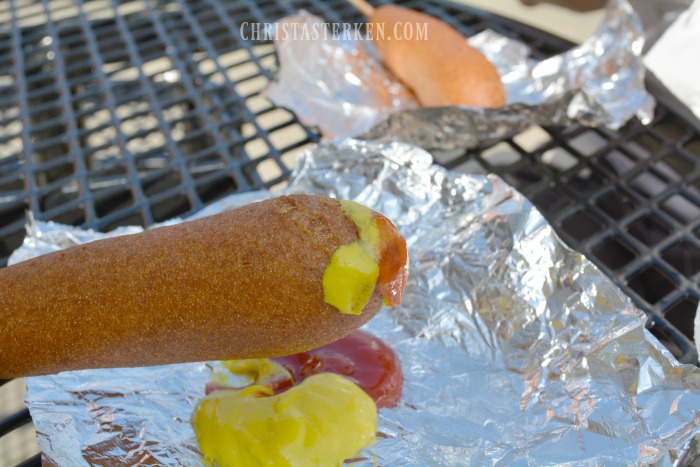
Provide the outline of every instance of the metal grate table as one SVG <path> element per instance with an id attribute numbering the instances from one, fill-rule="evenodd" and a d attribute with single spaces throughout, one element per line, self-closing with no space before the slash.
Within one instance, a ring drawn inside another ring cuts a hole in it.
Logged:
<path id="1" fill-rule="evenodd" d="M 275 74 L 276 60 L 273 44 L 242 40 L 239 27 L 245 22 L 272 22 L 303 8 L 330 21 L 362 22 L 363 18 L 344 0 L 267 0 L 262 2 L 219 0 L 12 0 L 0 3 L 0 268 L 22 240 L 27 209 L 38 218 L 107 231 L 121 225 L 145 225 L 193 212 L 212 201 L 232 193 L 284 185 L 299 149 L 320 139 L 318 131 L 304 126 L 291 112 L 276 107 L 259 94 Z M 495 172 L 530 197 L 567 243 L 593 260 L 649 315 L 649 328 L 682 362 L 695 362 L 698 355 L 692 343 L 692 324 L 700 293 L 700 128 L 673 105 L 659 104 L 653 125 L 645 127 L 634 120 L 618 132 L 574 126 L 569 128 L 534 128 L 489 148 L 435 155 L 439 164 L 462 172 Z M 421 1 L 397 2 L 443 18 L 468 36 L 488 28 L 530 44 L 537 59 L 571 48 L 570 43 L 512 21 L 461 6 Z M 5 414 L 0 406 L 0 442 L 31 422 L 27 409 Z M 38 455 L 25 460 L 25 465 L 40 465 Z"/>

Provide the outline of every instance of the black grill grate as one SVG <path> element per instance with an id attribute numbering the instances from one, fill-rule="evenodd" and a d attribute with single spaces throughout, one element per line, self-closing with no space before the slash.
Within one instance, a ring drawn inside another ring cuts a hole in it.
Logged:
<path id="1" fill-rule="evenodd" d="M 301 124 L 294 114 L 273 105 L 259 94 L 275 74 L 276 61 L 273 44 L 244 41 L 239 33 L 243 22 L 271 22 L 303 8 L 330 21 L 360 21 L 364 19 L 344 0 L 310 1 L 106 0 L 12 0 L 0 3 L 0 267 L 22 240 L 26 209 L 40 218 L 106 231 L 121 225 L 146 225 L 196 211 L 209 202 L 234 192 L 283 186 L 299 148 L 318 140 L 318 132 Z M 459 171 L 489 171 L 499 174 L 533 200 L 568 243 L 591 258 L 650 315 L 650 329 L 683 362 L 695 362 L 697 354 L 691 342 L 693 318 L 700 294 L 700 131 L 670 106 L 659 105 L 654 123 L 646 128 L 634 120 L 618 132 L 578 127 L 535 129 L 483 150 L 436 155 L 439 163 Z M 442 3 L 398 2 L 443 18 L 469 36 L 488 27 L 529 44 L 538 59 L 569 49 L 572 44 L 514 22 L 469 8 Z M 27 410 L 0 420 L 0 437 L 31 421 Z M 26 461 L 27 466 L 40 464 L 37 455 Z"/>
<path id="2" fill-rule="evenodd" d="M 697 129 L 660 104 L 653 124 L 647 127 L 634 120 L 618 132 L 580 127 L 566 128 L 535 128 L 513 138 L 481 151 L 475 151 L 442 161 L 448 168 L 497 172 L 526 195 L 535 203 L 566 242 L 589 257 L 618 284 L 649 317 L 649 328 L 681 362 L 697 363 L 697 353 L 692 342 L 694 317 L 700 295 L 700 180 L 700 140 Z M 524 146 L 519 140 L 530 142 L 539 140 L 535 147 Z"/>

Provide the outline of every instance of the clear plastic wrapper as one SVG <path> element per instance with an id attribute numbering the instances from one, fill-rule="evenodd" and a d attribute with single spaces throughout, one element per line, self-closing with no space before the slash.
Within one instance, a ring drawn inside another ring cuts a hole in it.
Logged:
<path id="1" fill-rule="evenodd" d="M 539 61 L 530 58 L 530 50 L 527 45 L 489 30 L 469 38 L 469 43 L 484 53 L 497 68 L 508 93 L 508 105 L 498 109 L 483 109 L 460 107 L 418 109 L 413 97 L 391 74 L 385 71 L 370 40 L 333 39 L 320 34 L 318 40 L 297 40 L 290 34 L 275 41 L 280 63 L 277 82 L 271 84 L 265 94 L 277 104 L 292 109 L 308 124 L 318 126 L 327 138 L 363 135 L 367 140 L 382 137 L 411 142 L 429 148 L 474 147 L 511 136 L 530 125 L 566 125 L 573 122 L 616 129 L 636 115 L 644 124 L 650 122 L 653 116 L 654 100 L 646 91 L 644 84 L 644 67 L 641 55 L 644 42 L 643 29 L 638 17 L 626 0 L 609 0 L 604 21 L 587 41 L 561 54 Z M 286 18 L 281 22 L 323 23 L 322 19 L 303 12 L 296 16 Z M 433 132 L 439 132 L 439 138 L 431 136 Z"/>
<path id="2" fill-rule="evenodd" d="M 287 192 L 323 194 L 364 203 L 393 219 L 408 241 L 411 271 L 402 306 L 384 310 L 365 327 L 386 341 L 398 353 L 405 377 L 404 392 L 398 408 L 379 410 L 379 441 L 353 460 L 353 465 L 414 466 L 437 465 L 567 465 L 681 464 L 698 454 L 694 439 L 700 432 L 700 368 L 679 364 L 644 327 L 646 317 L 590 261 L 564 246 L 538 211 L 525 198 L 497 177 L 458 175 L 433 165 L 430 154 L 409 144 L 348 141 L 311 148 L 301 155 Z M 77 371 L 27 379 L 27 403 L 33 417 L 46 463 L 59 465 L 202 465 L 189 418 L 204 390 L 211 364 L 194 363 L 146 368 Z M 11 262 L 105 236 L 54 224 L 31 222 L 24 245 L 11 257 Z M 205 215 L 274 195 L 269 193 L 248 193 L 212 204 Z"/>

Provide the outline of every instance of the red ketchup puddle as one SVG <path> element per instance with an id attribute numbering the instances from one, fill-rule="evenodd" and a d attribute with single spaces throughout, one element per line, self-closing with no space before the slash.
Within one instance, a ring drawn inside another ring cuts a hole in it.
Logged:
<path id="1" fill-rule="evenodd" d="M 260 383 L 269 386 L 274 395 L 283 392 L 312 375 L 322 373 L 334 373 L 348 378 L 364 390 L 375 402 L 378 408 L 394 408 L 400 400 L 403 383 L 403 376 L 399 360 L 393 350 L 378 338 L 364 331 L 356 331 L 339 341 L 305 352 L 283 357 L 271 358 L 287 369 L 293 377 Z M 206 394 L 219 390 L 231 389 L 230 387 L 209 381 L 206 386 Z"/>
<path id="2" fill-rule="evenodd" d="M 364 331 L 357 331 L 336 342 L 308 351 L 289 356 L 272 358 L 289 370 L 297 383 L 312 375 L 322 373 L 335 373 L 346 377 L 354 382 L 373 398 L 378 408 L 391 408 L 397 405 L 401 396 L 403 381 L 403 376 L 399 360 L 393 350 L 378 338 Z"/>

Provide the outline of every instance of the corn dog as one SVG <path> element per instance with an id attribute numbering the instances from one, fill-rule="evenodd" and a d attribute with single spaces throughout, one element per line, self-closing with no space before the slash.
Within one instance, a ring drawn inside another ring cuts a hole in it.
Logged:
<path id="1" fill-rule="evenodd" d="M 371 27 L 373 41 L 385 63 L 401 81 L 412 89 L 423 106 L 430 107 L 457 105 L 480 107 L 500 107 L 506 103 L 506 92 L 496 69 L 481 52 L 471 47 L 460 33 L 448 24 L 434 17 L 400 6 L 388 4 L 373 8 L 363 0 L 350 0 L 365 15 Z M 427 37 L 419 37 L 418 28 L 423 28 L 427 33 Z"/>
<path id="2" fill-rule="evenodd" d="M 214 216 L 130 235 L 101 240 L 35 258 L 0 270 L 0 379 L 79 369 L 153 365 L 192 361 L 251 358 L 287 355 L 323 345 L 345 336 L 373 317 L 384 303 L 399 304 L 408 268 L 405 241 L 388 219 L 360 205 L 319 196 L 293 195 L 260 202 Z"/>

